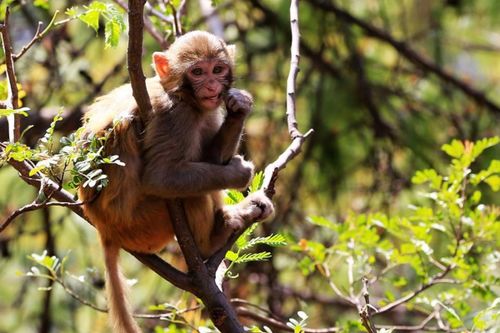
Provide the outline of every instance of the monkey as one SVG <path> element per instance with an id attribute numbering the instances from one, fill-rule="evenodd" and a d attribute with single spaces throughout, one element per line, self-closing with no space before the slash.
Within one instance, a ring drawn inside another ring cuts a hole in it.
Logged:
<path id="1" fill-rule="evenodd" d="M 174 236 L 166 201 L 175 197 L 182 200 L 191 232 L 202 257 L 206 259 L 222 247 L 233 233 L 257 221 L 268 219 L 274 212 L 273 204 L 262 191 L 251 193 L 240 203 L 233 205 L 223 205 L 223 193 L 224 189 L 244 189 L 249 185 L 254 173 L 253 163 L 236 154 L 241 138 L 245 120 L 251 111 L 253 102 L 250 93 L 232 87 L 235 62 L 235 48 L 209 32 L 193 31 L 178 38 L 166 51 L 153 53 L 153 65 L 156 75 L 145 80 L 152 107 L 144 124 L 140 122 L 138 107 L 132 93 L 131 84 L 126 84 L 97 99 L 86 111 L 83 122 L 83 135 L 100 135 L 110 128 L 112 132 L 105 144 L 105 154 L 118 155 L 125 166 L 107 165 L 103 168 L 110 183 L 99 192 L 93 188 L 80 186 L 78 192 L 83 204 L 84 214 L 97 229 L 103 247 L 110 321 L 114 332 L 135 333 L 142 332 L 132 316 L 118 264 L 119 249 L 143 253 L 158 253 Z"/>

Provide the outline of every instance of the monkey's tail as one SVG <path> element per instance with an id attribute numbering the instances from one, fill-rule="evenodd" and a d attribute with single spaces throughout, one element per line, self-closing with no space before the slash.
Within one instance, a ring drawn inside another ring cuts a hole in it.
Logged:
<path id="1" fill-rule="evenodd" d="M 104 251 L 104 255 L 106 270 L 106 287 L 108 302 L 110 324 L 111 324 L 114 333 L 141 333 L 141 330 L 133 318 L 131 310 L 126 296 L 127 292 L 125 282 L 119 268 L 118 261 L 120 248 L 114 244 L 110 244 L 103 240 L 102 242 Z"/>

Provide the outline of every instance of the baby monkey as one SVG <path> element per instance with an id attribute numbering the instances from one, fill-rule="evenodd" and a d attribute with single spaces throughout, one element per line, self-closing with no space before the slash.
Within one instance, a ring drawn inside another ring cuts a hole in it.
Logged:
<path id="1" fill-rule="evenodd" d="M 93 188 L 80 187 L 79 196 L 85 203 L 83 211 L 98 231 L 104 249 L 109 307 L 114 332 L 125 333 L 141 332 L 127 304 L 118 265 L 119 248 L 142 253 L 154 253 L 160 251 L 174 237 L 165 199 L 180 198 L 183 202 L 191 231 L 202 256 L 206 258 L 222 247 L 233 232 L 272 215 L 274 209 L 271 201 L 261 192 L 252 193 L 238 205 L 223 206 L 223 189 L 245 189 L 250 183 L 254 170 L 253 164 L 236 154 L 245 120 L 251 111 L 252 103 L 251 95 L 245 91 L 232 88 L 234 65 L 235 49 L 208 32 L 193 31 L 177 39 L 166 52 L 153 53 L 153 65 L 157 75 L 145 81 L 153 109 L 145 124 L 140 125 L 137 105 L 128 83 L 99 98 L 90 107 L 84 118 L 84 133 L 101 135 L 111 127 L 113 132 L 105 146 L 106 154 L 118 154 L 125 166 L 108 165 L 105 169 L 110 184 L 97 194 Z"/>

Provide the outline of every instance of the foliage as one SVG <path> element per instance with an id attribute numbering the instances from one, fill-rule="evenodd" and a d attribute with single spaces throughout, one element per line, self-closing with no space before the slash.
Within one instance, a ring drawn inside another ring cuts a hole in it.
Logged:
<path id="1" fill-rule="evenodd" d="M 484 150 L 500 143 L 498 136 L 473 142 L 455 140 L 441 148 L 453 159 L 444 174 L 433 169 L 419 170 L 411 180 L 417 185 L 426 185 L 421 194 L 425 201 L 411 206 L 407 214 L 399 216 L 389 216 L 379 213 L 357 215 L 353 214 L 340 224 L 321 217 L 311 217 L 310 222 L 333 235 L 334 241 L 330 246 L 304 238 L 293 246 L 294 250 L 304 254 L 299 266 L 302 273 L 307 276 L 317 272 L 326 279 L 333 292 L 353 305 L 360 304 L 361 280 L 367 278 L 371 291 L 370 296 L 377 301 L 373 304 L 378 310 L 374 317 L 403 305 L 410 311 L 424 312 L 430 315 L 434 312 L 439 312 L 446 328 L 480 331 L 491 329 L 499 325 L 500 247 L 500 207 L 481 203 L 483 189 L 480 184 L 485 183 L 494 191 L 498 191 L 499 160 L 492 160 L 486 170 L 475 170 L 474 163 Z M 344 272 L 347 276 L 346 282 L 337 275 L 330 274 L 331 270 Z"/>
<path id="2" fill-rule="evenodd" d="M 266 245 L 272 247 L 279 247 L 286 246 L 287 244 L 283 235 L 275 234 L 263 237 L 252 237 L 259 223 L 255 223 L 244 231 L 242 235 L 237 240 L 234 245 L 233 249 L 228 251 L 225 257 L 230 262 L 225 275 L 233 279 L 239 277 L 230 271 L 237 264 L 270 260 L 269 259 L 273 256 L 269 251 L 254 252 L 248 252 L 253 248 L 262 245 Z M 244 199 L 243 193 L 235 190 L 227 190 L 225 200 L 226 204 L 236 204 Z M 249 187 L 250 193 L 258 191 L 261 187 L 263 182 L 263 172 L 258 172 L 254 177 Z"/>
<path id="3" fill-rule="evenodd" d="M 42 279 L 46 279 L 52 282 L 49 286 L 47 287 L 39 287 L 38 290 L 43 291 L 49 291 L 53 288 L 52 283 L 55 283 L 59 285 L 64 289 L 66 293 L 76 300 L 101 312 L 106 310 L 99 307 L 80 295 L 78 291 L 88 290 L 92 290 L 92 282 L 95 277 L 95 271 L 91 269 L 87 269 L 86 274 L 77 276 L 72 274 L 66 270 L 65 266 L 68 256 L 66 256 L 61 259 L 56 256 L 48 256 L 46 250 L 41 254 L 34 253 L 27 257 L 36 265 L 31 267 L 30 271 L 25 274 L 26 277 L 32 277 Z"/>
<path id="4" fill-rule="evenodd" d="M 29 160 L 37 162 L 30 172 L 30 176 L 41 173 L 61 184 L 65 188 L 73 189 L 81 186 L 94 188 L 98 191 L 102 190 L 108 183 L 108 179 L 102 168 L 106 165 L 112 165 L 125 166 L 117 155 L 107 155 L 104 149 L 105 144 L 112 134 L 113 127 L 106 130 L 103 135 L 84 135 L 82 128 L 66 137 L 59 139 L 60 147 L 54 143 L 55 126 L 61 119 L 62 108 L 51 123 L 45 134 L 39 141 L 36 147 L 32 148 L 19 142 L 7 144 L 2 159 L 6 161 L 12 159 L 20 162 Z M 65 176 L 69 173 L 69 179 Z"/>
<path id="5" fill-rule="evenodd" d="M 123 12 L 119 11 L 115 5 L 99 1 L 92 1 L 88 6 L 84 4 L 83 9 L 78 6 L 74 6 L 66 10 L 66 14 L 73 19 L 78 19 L 86 24 L 97 32 L 99 28 L 99 22 L 101 18 L 105 21 L 105 41 L 106 47 L 116 47 L 118 44 L 120 36 L 126 28 L 124 21 L 124 16 Z"/>

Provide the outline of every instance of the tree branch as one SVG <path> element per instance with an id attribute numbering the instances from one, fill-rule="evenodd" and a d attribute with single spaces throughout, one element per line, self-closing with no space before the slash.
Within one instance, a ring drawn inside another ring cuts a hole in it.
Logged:
<path id="1" fill-rule="evenodd" d="M 141 66 L 143 43 L 143 25 L 144 27 L 143 14 L 145 0 L 130 0 L 128 16 L 129 20 L 129 39 L 127 52 L 128 58 L 128 68 L 133 94 L 138 106 L 140 120 L 143 126 L 147 124 L 152 107 L 145 82 L 145 77 Z"/>
<path id="2" fill-rule="evenodd" d="M 298 18 L 298 0 L 292 0 L 290 6 L 290 24 L 292 36 L 290 68 L 287 82 L 286 111 L 288 127 L 292 142 L 286 150 L 272 163 L 265 168 L 263 186 L 264 191 L 268 197 L 272 198 L 275 192 L 274 188 L 278 175 L 279 171 L 285 168 L 289 161 L 299 154 L 303 144 L 309 135 L 314 132 L 311 128 L 304 136 L 298 129 L 298 125 L 296 119 L 296 108 L 295 97 L 296 97 L 295 86 L 296 80 L 299 70 L 300 51 L 299 53 L 300 37 Z"/>
<path id="3" fill-rule="evenodd" d="M 255 321 L 285 332 L 295 332 L 294 328 L 290 327 L 285 323 L 281 321 L 262 315 L 254 311 L 241 306 L 240 306 L 236 308 L 236 310 L 239 316 L 249 318 Z M 340 332 L 342 329 L 335 327 L 329 328 L 316 329 L 308 328 L 303 328 L 300 332 L 309 333 L 331 333 Z"/>
<path id="4" fill-rule="evenodd" d="M 56 23 L 55 20 L 60 11 L 56 10 L 51 20 L 47 26 L 43 31 L 41 30 L 43 23 L 42 21 L 38 22 L 38 24 L 36 32 L 34 36 L 30 42 L 21 49 L 19 53 L 16 54 L 12 57 L 14 61 L 16 61 L 20 58 L 37 42 L 41 40 Z"/>
<path id="5" fill-rule="evenodd" d="M 25 213 L 36 210 L 46 207 L 55 206 L 61 206 L 65 207 L 78 206 L 82 205 L 82 202 L 61 202 L 55 201 L 53 202 L 43 202 L 41 203 L 33 202 L 22 207 L 16 210 L 6 218 L 0 226 L 0 233 L 6 229 L 17 217 Z"/>
<path id="6" fill-rule="evenodd" d="M 6 102 L 6 107 L 14 110 L 19 108 L 19 103 L 17 83 L 14 66 L 14 62 L 11 42 L 8 29 L 9 29 L 9 24 L 10 8 L 7 7 L 3 24 L 0 25 L 0 30 L 3 48 L 5 56 L 6 71 L 8 87 L 8 96 Z M 10 142 L 15 142 L 19 140 L 21 132 L 20 129 L 20 115 L 16 114 L 8 115 L 9 131 L 9 138 Z"/>

